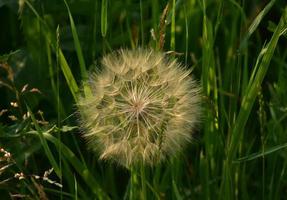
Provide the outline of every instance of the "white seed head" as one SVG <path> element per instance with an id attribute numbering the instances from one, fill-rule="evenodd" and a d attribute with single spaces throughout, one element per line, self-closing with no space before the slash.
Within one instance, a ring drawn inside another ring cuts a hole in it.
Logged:
<path id="1" fill-rule="evenodd" d="M 83 129 L 83 135 L 86 140 L 89 147 L 99 153 L 102 159 L 113 160 L 127 167 L 142 162 L 146 164 L 152 165 L 173 154 L 180 150 L 192 137 L 192 133 L 200 118 L 200 103 L 201 99 L 200 88 L 190 75 L 190 71 L 186 70 L 175 60 L 168 60 L 163 53 L 158 52 L 148 49 L 139 49 L 135 50 L 120 50 L 103 57 L 102 62 L 102 68 L 101 72 L 92 74 L 88 83 L 92 90 L 92 97 L 81 97 L 78 105 L 81 117 L 81 125 Z"/>

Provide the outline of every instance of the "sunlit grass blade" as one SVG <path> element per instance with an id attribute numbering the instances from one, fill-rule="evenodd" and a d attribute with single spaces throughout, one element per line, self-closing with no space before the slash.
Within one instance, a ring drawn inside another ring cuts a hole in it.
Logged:
<path id="1" fill-rule="evenodd" d="M 269 12 L 273 5 L 276 1 L 277 0 L 271 0 L 264 8 L 256 17 L 252 23 L 249 27 L 247 33 L 243 39 L 240 45 L 240 49 L 241 49 L 247 45 L 247 42 L 250 37 L 255 31 L 266 14 Z"/>
<path id="2" fill-rule="evenodd" d="M 80 67 L 81 74 L 82 80 L 86 80 L 88 78 L 88 74 L 86 68 L 86 66 L 84 58 L 82 49 L 80 43 L 76 28 L 74 21 L 72 16 L 68 5 L 66 1 L 67 0 L 64 0 L 64 2 L 66 6 L 68 13 L 70 21 L 71 29 L 73 37 L 75 48 L 77 54 L 78 60 Z M 91 89 L 90 89 L 88 84 L 83 85 L 84 89 L 85 96 L 91 96 Z"/>
<path id="3" fill-rule="evenodd" d="M 60 49 L 59 52 L 59 63 L 61 67 L 62 71 L 64 75 L 70 90 L 73 96 L 75 101 L 77 102 L 78 96 L 77 98 L 78 91 L 79 93 L 79 88 L 76 82 L 69 66 L 66 60 L 62 51 Z"/>

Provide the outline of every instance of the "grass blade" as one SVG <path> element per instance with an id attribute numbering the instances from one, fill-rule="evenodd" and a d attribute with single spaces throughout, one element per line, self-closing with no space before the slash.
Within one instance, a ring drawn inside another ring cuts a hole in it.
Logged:
<path id="1" fill-rule="evenodd" d="M 221 185 L 221 194 L 230 194 L 229 198 L 234 198 L 232 188 L 234 185 L 234 177 L 231 175 L 234 174 L 234 169 L 232 165 L 232 162 L 234 159 L 238 150 L 240 138 L 241 138 L 246 124 L 259 91 L 262 82 L 266 74 L 278 41 L 280 37 L 280 33 L 283 28 L 287 26 L 285 19 L 287 12 L 286 7 L 273 35 L 266 47 L 266 50 L 258 67 L 257 71 L 254 76 L 254 79 L 250 81 L 248 85 L 244 94 L 239 113 L 231 130 L 231 134 L 227 145 L 227 159 L 224 164 L 223 175 Z M 260 60 L 260 54 L 257 59 Z"/>
<path id="2" fill-rule="evenodd" d="M 55 138 L 55 137 L 48 133 L 44 133 L 44 137 L 55 145 L 57 146 L 61 145 L 62 147 L 62 153 L 63 155 L 70 163 L 75 169 L 78 173 L 83 178 L 86 183 L 97 196 L 98 194 L 99 199 L 109 199 L 107 194 L 103 191 L 98 183 L 89 170 L 77 159 L 75 154 L 65 145 Z"/>
<path id="3" fill-rule="evenodd" d="M 175 18 L 176 2 L 175 0 L 171 1 L 173 2 L 172 5 L 172 11 L 171 26 L 171 36 L 170 45 L 170 49 L 171 51 L 175 51 Z"/>
<path id="4" fill-rule="evenodd" d="M 178 189 L 176 182 L 173 180 L 172 179 L 172 183 L 174 194 L 177 200 L 182 200 L 182 198 Z"/>
<path id="5" fill-rule="evenodd" d="M 252 24 L 249 27 L 246 35 L 243 39 L 243 41 L 242 41 L 240 46 L 239 49 L 241 49 L 247 45 L 247 42 L 250 37 L 254 32 L 257 28 L 264 17 L 269 11 L 272 7 L 276 0 L 271 0 L 257 16 L 254 20 Z"/>
<path id="6" fill-rule="evenodd" d="M 243 98 L 240 111 L 236 121 L 233 128 L 231 140 L 229 144 L 228 156 L 230 160 L 231 159 L 234 158 L 238 144 L 239 137 L 243 130 L 245 126 L 257 95 L 260 88 L 260 86 L 265 76 L 275 49 L 280 36 L 280 33 L 283 28 L 287 26 L 287 25 L 284 19 L 286 17 L 287 13 L 287 9 L 285 8 L 284 12 L 276 29 L 270 41 L 267 45 L 265 53 L 263 56 L 253 81 L 248 86 L 246 90 L 246 92 Z"/>
<path id="7" fill-rule="evenodd" d="M 99 199 L 110 199 L 108 195 L 106 194 L 97 181 L 91 173 L 88 168 L 85 167 L 71 150 L 64 144 L 55 137 L 48 133 L 54 129 L 54 126 L 53 128 L 47 131 L 43 132 L 41 131 L 44 140 L 47 140 L 54 144 L 57 148 L 57 146 L 61 146 L 62 148 L 62 153 L 63 159 L 65 158 L 73 167 L 77 172 L 83 179 L 93 192 L 97 195 Z M 31 131 L 27 133 L 32 134 L 38 135 L 38 129 L 37 132 Z"/>
<path id="8" fill-rule="evenodd" d="M 38 124 L 29 106 L 27 105 L 26 104 L 27 109 L 30 114 L 32 121 L 33 122 L 36 129 L 42 145 L 44 149 L 44 151 L 48 158 L 52 166 L 55 171 L 55 172 L 60 179 L 62 175 L 62 174 L 60 169 L 49 147 L 45 138 L 44 137 L 44 133 Z"/>
<path id="9" fill-rule="evenodd" d="M 70 90 L 73 96 L 75 101 L 77 102 L 77 95 L 79 91 L 79 88 L 76 82 L 68 64 L 64 56 L 62 51 L 60 49 L 59 52 L 59 63 L 61 67 L 62 71 L 64 75 Z"/>
<path id="10" fill-rule="evenodd" d="M 50 37 L 49 34 L 45 34 L 45 36 L 47 40 L 58 57 L 60 65 L 66 80 L 69 88 L 73 96 L 75 101 L 77 102 L 77 95 L 79 91 L 79 89 L 74 77 L 68 64 L 65 58 L 63 53 L 59 47 L 59 28 L 57 28 L 57 39 L 53 38 L 55 37 Z M 47 32 L 52 32 L 49 28 L 49 27 L 36 10 L 28 0 L 25 1 L 25 2 L 39 20 L 42 24 L 47 30 Z"/>
<path id="11" fill-rule="evenodd" d="M 260 152 L 251 154 L 247 156 L 242 157 L 234 161 L 234 163 L 245 162 L 245 161 L 249 161 L 265 156 L 275 152 L 281 150 L 285 148 L 287 148 L 287 143 L 279 145 L 278 145 L 267 150 L 264 150 L 264 152 Z"/>
<path id="12" fill-rule="evenodd" d="M 75 200 L 78 200 L 78 185 L 77 180 L 74 174 L 75 189 Z"/>
<path id="13" fill-rule="evenodd" d="M 77 54 L 78 60 L 80 67 L 81 74 L 82 80 L 86 80 L 88 78 L 88 74 L 86 70 L 86 66 L 82 50 L 77 32 L 74 21 L 72 16 L 68 5 L 66 1 L 67 0 L 64 0 L 64 2 L 66 6 L 68 13 L 70 21 L 71 29 L 73 37 L 75 48 Z M 91 89 L 90 89 L 88 84 L 84 84 L 84 92 L 85 96 L 91 96 Z"/>
<path id="14" fill-rule="evenodd" d="M 102 0 L 101 9 L 101 31 L 102 37 L 105 37 L 107 32 L 107 26 L 108 28 L 107 21 L 107 12 L 108 0 Z"/>

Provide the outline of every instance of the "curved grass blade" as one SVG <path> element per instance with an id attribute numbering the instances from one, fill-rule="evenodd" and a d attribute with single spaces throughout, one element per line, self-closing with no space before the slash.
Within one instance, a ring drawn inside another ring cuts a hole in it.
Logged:
<path id="1" fill-rule="evenodd" d="M 248 161 L 249 161 L 262 157 L 275 152 L 281 150 L 285 148 L 287 148 L 287 143 L 279 145 L 278 145 L 267 150 L 264 150 L 264 152 L 260 152 L 251 154 L 247 156 L 242 157 L 232 162 L 237 163 Z"/>
<path id="2" fill-rule="evenodd" d="M 81 76 L 83 80 L 86 80 L 88 78 L 88 74 L 86 70 L 86 66 L 82 50 L 77 32 L 74 21 L 72 16 L 68 5 L 66 1 L 67 0 L 64 0 L 64 2 L 66 6 L 68 12 L 70 23 L 72 34 L 74 42 L 75 48 L 77 55 L 78 60 L 80 67 Z M 86 96 L 91 96 L 91 90 L 88 85 L 89 84 L 84 84 L 84 92 Z"/>
<path id="3" fill-rule="evenodd" d="M 241 49 L 247 45 L 247 42 L 251 35 L 252 35 L 259 25 L 263 18 L 269 11 L 272 7 L 276 0 L 271 0 L 257 16 L 254 20 L 252 24 L 249 26 L 248 31 L 240 45 L 239 49 Z"/>

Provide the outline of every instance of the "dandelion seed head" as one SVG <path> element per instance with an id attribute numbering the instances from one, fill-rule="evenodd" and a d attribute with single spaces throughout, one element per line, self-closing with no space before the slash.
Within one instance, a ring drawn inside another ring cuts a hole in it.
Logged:
<path id="1" fill-rule="evenodd" d="M 188 141 L 192 140 L 192 133 L 200 118 L 200 88 L 194 79 L 190 76 L 190 72 L 175 60 L 168 60 L 163 53 L 158 52 L 148 49 L 139 49 L 135 50 L 120 50 L 103 57 L 102 62 L 102 68 L 101 72 L 92 74 L 88 83 L 92 90 L 92 97 L 81 97 L 78 105 L 81 117 L 81 125 L 83 129 L 83 136 L 86 140 L 89 147 L 93 150 L 99 152 L 101 159 L 115 161 L 127 167 L 142 162 L 149 165 L 155 164 L 167 157 L 174 154 L 182 149 Z"/>

